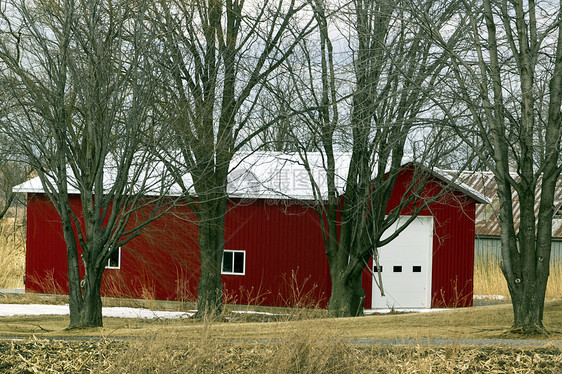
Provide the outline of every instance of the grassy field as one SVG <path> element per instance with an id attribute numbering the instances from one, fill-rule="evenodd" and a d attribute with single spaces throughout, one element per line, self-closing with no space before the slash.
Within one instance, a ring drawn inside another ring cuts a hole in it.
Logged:
<path id="1" fill-rule="evenodd" d="M 500 259 L 492 257 L 488 258 L 477 258 L 475 259 L 474 278 L 474 295 L 500 295 L 508 297 L 509 295 L 506 282 L 499 265 Z M 546 294 L 547 299 L 562 299 L 562 264 L 559 262 L 551 266 L 550 274 Z"/>
<path id="2" fill-rule="evenodd" d="M 13 217 L 8 217 L 0 220 L 0 270 L 0 288 L 18 288 L 23 287 L 23 279 L 25 264 L 25 228 L 22 224 L 21 218 L 17 220 Z"/>
<path id="3" fill-rule="evenodd" d="M 272 308 L 250 308 L 257 311 L 267 311 L 277 316 L 232 313 L 249 307 L 230 305 L 220 320 L 195 320 L 191 319 L 153 320 L 104 318 L 104 328 L 65 330 L 69 321 L 67 316 L 0 317 L 0 335 L 19 336 L 22 341 L 0 343 L 0 372 L 13 373 L 55 371 L 60 372 L 131 373 L 143 372 L 180 373 L 231 373 L 235 372 L 262 373 L 450 373 L 499 372 L 562 373 L 562 351 L 553 342 L 562 340 L 562 332 L 557 330 L 562 326 L 562 301 L 549 301 L 545 313 L 545 322 L 552 332 L 545 345 L 539 348 L 528 347 L 526 340 L 507 332 L 511 322 L 511 308 L 508 304 L 456 309 L 431 313 L 376 315 L 354 318 L 328 318 L 323 310 Z M 354 344 L 353 338 L 387 339 L 392 338 L 411 338 L 417 344 L 392 347 L 377 344 L 363 345 Z M 486 347 L 464 346 L 460 339 L 500 339 L 494 345 Z M 45 302 L 45 296 L 6 296 L 1 302 Z M 182 303 L 158 303 L 159 309 L 177 310 L 191 309 L 193 305 Z M 444 347 L 428 346 L 424 338 L 448 338 L 452 343 Z M 515 348 L 501 345 L 501 339 L 520 339 L 519 347 Z M 122 300 L 104 299 L 104 305 L 124 305 Z M 67 340 L 93 336 L 95 341 Z M 52 302 L 63 302 L 65 297 L 56 297 Z M 141 301 L 129 300 L 129 304 L 138 306 Z"/>
<path id="4" fill-rule="evenodd" d="M 34 316 L 0 317 L 0 335 L 28 337 L 32 336 L 41 337 L 103 336 L 108 337 L 133 337 L 154 336 L 160 334 L 189 340 L 198 339 L 207 334 L 238 340 L 266 340 L 283 337 L 288 339 L 291 335 L 312 331 L 330 331 L 340 338 L 374 338 L 378 339 L 393 338 L 450 338 L 454 339 L 469 338 L 500 339 L 520 337 L 508 333 L 512 318 L 511 304 L 505 304 L 466 308 L 461 308 L 429 313 L 395 313 L 387 315 L 372 315 L 356 318 L 329 318 L 323 309 L 298 309 L 228 305 L 220 321 L 200 321 L 187 318 L 158 320 L 109 318 L 104 318 L 104 328 L 80 330 L 65 330 L 69 321 L 68 316 Z M 547 301 L 545 312 L 545 325 L 553 331 L 548 340 L 562 340 L 562 309 L 562 300 Z M 152 307 L 161 310 L 190 310 L 195 306 L 189 303 L 151 301 Z M 0 296 L 0 303 L 29 302 L 33 303 L 38 302 L 45 303 L 45 297 L 27 296 Z M 104 306 L 125 305 L 122 300 L 104 299 Z M 143 307 L 142 301 L 129 301 L 130 306 Z M 266 312 L 274 314 L 237 313 L 233 311 L 249 311 L 256 312 Z M 66 301 L 65 297 L 59 296 L 53 303 Z"/>
<path id="5" fill-rule="evenodd" d="M 190 319 L 156 320 L 104 318 L 104 328 L 73 330 L 65 330 L 69 322 L 68 316 L 32 316 L 0 317 L 0 335 L 19 338 L 16 340 L 0 340 L 0 373 L 60 372 L 73 373 L 237 373 L 479 373 L 562 373 L 562 352 L 556 342 L 562 339 L 562 268 L 552 268 L 545 314 L 545 325 L 552 331 L 543 347 L 529 347 L 524 339 L 508 332 L 512 317 L 510 304 L 463 308 L 424 314 L 396 314 L 334 319 L 328 317 L 325 310 L 276 308 L 227 305 L 221 319 L 200 321 Z M 6 221 L 0 228 L 0 288 L 22 287 L 25 239 L 23 230 L 9 232 L 14 223 Z M 476 261 L 475 270 L 475 295 L 509 295 L 497 262 Z M 115 299 L 105 298 L 103 306 L 127 306 L 166 310 L 184 311 L 196 308 L 192 303 Z M 67 296 L 22 295 L 0 296 L 0 303 L 67 303 Z M 416 344 L 388 347 L 379 344 L 357 345 L 353 338 L 380 339 L 410 339 Z M 462 345 L 463 339 L 499 339 L 493 345 L 482 347 Z M 447 338 L 451 343 L 443 347 L 428 346 L 426 338 Z M 519 347 L 515 348 L 500 344 L 503 339 L 519 339 Z M 272 314 L 241 314 L 233 311 L 272 312 Z"/>

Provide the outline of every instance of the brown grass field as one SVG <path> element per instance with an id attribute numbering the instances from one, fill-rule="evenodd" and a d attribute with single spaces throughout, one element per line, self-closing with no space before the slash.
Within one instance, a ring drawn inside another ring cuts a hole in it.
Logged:
<path id="1" fill-rule="evenodd" d="M 508 297 L 509 295 L 506 282 L 501 271 L 499 264 L 500 260 L 494 257 L 486 258 L 475 258 L 474 279 L 474 295 L 500 295 Z M 551 265 L 550 273 L 546 295 L 547 299 L 562 299 L 562 263 L 558 262 Z"/>
<path id="2" fill-rule="evenodd" d="M 376 315 L 354 318 L 329 318 L 325 310 L 277 308 L 227 305 L 221 319 L 204 321 L 190 319 L 158 320 L 104 318 L 104 328 L 68 330 L 69 316 L 30 316 L 0 317 L 0 373 L 263 373 L 556 373 L 562 373 L 562 268 L 552 268 L 545 314 L 545 325 L 551 332 L 550 336 L 523 337 L 509 333 L 512 315 L 510 303 L 469 308 L 461 308 L 431 313 Z M 0 288 L 22 287 L 24 255 L 24 234 L 15 235 L 6 229 L 0 232 L 0 264 L 3 270 L 0 280 Z M 475 269 L 475 295 L 508 295 L 498 264 L 477 262 Z M 192 303 L 113 299 L 106 298 L 103 306 L 128 306 L 170 310 L 189 310 L 195 308 Z M 67 296 L 26 295 L 0 295 L 0 303 L 67 303 Z M 233 309 L 269 312 L 275 315 L 245 314 L 233 313 Z M 467 345 L 466 339 L 490 339 L 485 346 Z M 408 339 L 407 343 L 391 346 L 385 345 L 386 339 Z M 428 345 L 427 339 L 447 338 L 443 346 Z M 543 339 L 539 347 L 532 346 L 529 339 Z M 515 347 L 503 344 L 516 339 Z M 356 339 L 375 339 L 362 342 Z"/>
<path id="3" fill-rule="evenodd" d="M 375 315 L 353 318 L 327 318 L 325 310 L 234 306 L 228 305 L 222 317 L 216 320 L 196 320 L 190 319 L 156 320 L 105 318 L 103 328 L 65 330 L 69 321 L 68 316 L 34 316 L 0 317 L 0 336 L 21 338 L 16 341 L 0 340 L 0 372 L 13 373 L 47 372 L 92 373 L 135 373 L 139 372 L 190 373 L 395 373 L 562 373 L 562 300 L 548 301 L 545 313 L 545 323 L 552 333 L 548 336 L 522 338 L 508 332 L 511 321 L 511 306 L 507 304 L 454 309 L 430 313 Z M 128 305 L 140 307 L 146 302 L 159 309 L 188 310 L 194 307 L 191 303 L 104 299 L 104 305 Z M 66 302 L 65 296 L 21 295 L 0 297 L 0 303 Z M 275 313 L 276 317 L 251 314 L 236 314 L 231 311 L 245 309 Z M 466 339 L 490 339 L 486 346 L 467 345 Z M 449 341 L 442 346 L 429 346 L 427 339 L 445 338 Z M 396 346 L 387 346 L 384 339 L 410 339 Z M 530 339 L 544 339 L 539 347 L 532 347 Z M 515 347 L 504 344 L 516 340 Z M 372 339 L 362 344 L 358 339 Z"/>
<path id="4" fill-rule="evenodd" d="M 237 320 L 199 321 L 189 319 L 175 320 L 150 320 L 106 318 L 104 328 L 66 331 L 68 316 L 14 317 L 0 318 L 0 335 L 19 336 L 23 341 L 5 341 L 0 344 L 0 371 L 9 373 L 48 372 L 136 373 L 141 372 L 182 373 L 186 372 L 205 373 L 257 372 L 274 373 L 447 373 L 451 372 L 472 373 L 481 372 L 562 373 L 562 355 L 560 347 L 553 345 L 562 338 L 562 333 L 555 331 L 547 338 L 551 343 L 537 348 L 528 347 L 525 339 L 520 339 L 520 346 L 515 348 L 503 346 L 500 340 L 487 347 L 467 346 L 459 342 L 466 338 L 511 339 L 519 337 L 506 333 L 510 322 L 509 305 L 501 305 L 459 309 L 425 314 L 400 314 L 334 319 L 325 317 L 325 311 L 262 308 L 281 315 L 276 322 L 267 322 L 255 316 L 241 316 Z M 389 347 L 378 344 L 357 345 L 350 338 L 385 339 L 383 338 L 414 338 L 414 345 Z M 552 301 L 547 304 L 546 319 L 547 326 L 562 326 L 562 301 Z M 423 337 L 437 338 L 442 337 L 451 338 L 451 343 L 443 347 L 428 346 Z M 192 305 L 161 304 L 162 309 L 181 309 Z M 100 340 L 88 341 L 71 341 L 59 339 L 75 339 L 82 337 L 94 337 Z M 106 305 L 111 305 L 116 300 L 104 300 Z M 224 317 L 234 317 L 232 313 L 226 312 Z M 15 296 L 4 301 L 15 302 Z M 39 296 L 35 296 L 30 301 L 35 303 Z M 46 338 L 59 338 L 53 342 Z"/>
<path id="5" fill-rule="evenodd" d="M 0 270 L 0 288 L 19 288 L 23 287 L 23 279 L 25 264 L 25 237 L 26 231 L 21 219 L 16 220 L 14 217 L 6 217 L 0 221 Z"/>

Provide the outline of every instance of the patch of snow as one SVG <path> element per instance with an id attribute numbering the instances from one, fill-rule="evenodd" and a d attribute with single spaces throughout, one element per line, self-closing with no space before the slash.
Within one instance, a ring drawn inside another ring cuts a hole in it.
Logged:
<path id="1" fill-rule="evenodd" d="M 185 312 L 159 311 L 154 311 L 147 309 L 136 308 L 120 307 L 107 307 L 102 309 L 102 313 L 103 317 L 131 318 L 154 319 L 152 318 L 165 319 L 188 318 L 192 316 L 195 313 Z"/>
<path id="2" fill-rule="evenodd" d="M 197 310 L 192 310 L 185 312 L 161 311 L 155 311 L 141 308 L 119 307 L 102 307 L 102 313 L 103 317 L 128 318 L 155 319 L 153 318 L 166 319 L 189 318 L 195 314 Z M 69 305 L 19 304 L 0 304 L 0 316 L 33 315 L 69 315 Z M 393 311 L 400 313 L 419 313 L 436 312 L 446 310 L 450 310 L 445 308 L 426 308 L 422 309 L 408 308 L 397 308 L 393 309 L 364 309 L 365 315 L 374 314 L 387 314 Z M 272 316 L 277 314 L 268 312 L 250 311 L 239 310 L 232 313 L 245 314 L 251 314 Z"/>
<path id="3" fill-rule="evenodd" d="M 69 309 L 68 305 L 53 305 L 31 304 L 0 304 L 0 316 L 30 315 L 62 315 L 69 314 Z"/>
<path id="4" fill-rule="evenodd" d="M 507 297 L 503 295 L 473 295 L 473 299 L 476 300 L 503 300 L 507 299 Z"/>
<path id="5" fill-rule="evenodd" d="M 23 288 L 13 288 L 11 289 L 0 289 L 0 294 L 23 294 L 25 293 L 25 289 Z"/>
<path id="6" fill-rule="evenodd" d="M 279 315 L 280 314 L 269 313 L 271 312 L 266 312 L 252 311 L 249 310 L 245 311 L 232 311 L 232 313 L 245 314 L 252 314 L 267 315 L 271 316 L 275 315 Z"/>
<path id="7" fill-rule="evenodd" d="M 130 318 L 140 318 L 147 319 L 160 318 L 164 319 L 175 318 L 186 318 L 191 316 L 195 313 L 185 312 L 155 311 L 139 308 L 111 307 L 102 307 L 102 313 L 103 317 Z M 69 308 L 68 304 L 64 305 L 21 304 L 0 304 L 0 316 L 33 315 L 65 315 L 69 314 Z"/>
<path id="8" fill-rule="evenodd" d="M 391 309 L 388 308 L 384 309 L 365 309 L 364 312 L 365 315 L 378 314 L 388 314 L 392 312 L 399 313 L 422 313 L 437 312 L 441 311 L 450 310 L 450 308 L 417 308 L 419 309 L 413 308 L 397 308 Z"/>

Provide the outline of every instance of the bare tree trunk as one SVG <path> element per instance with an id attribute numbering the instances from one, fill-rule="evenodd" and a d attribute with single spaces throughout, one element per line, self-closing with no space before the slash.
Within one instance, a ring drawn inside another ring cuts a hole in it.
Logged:
<path id="1" fill-rule="evenodd" d="M 550 3 L 545 8 L 537 6 L 535 1 L 507 1 L 497 2 L 486 0 L 482 2 L 463 2 L 457 11 L 461 14 L 458 28 L 466 30 L 463 39 L 456 41 L 441 33 L 440 27 L 433 25 L 431 15 L 424 13 L 422 23 L 431 37 L 437 40 L 449 57 L 457 88 L 448 94 L 457 97 L 470 115 L 470 120 L 459 119 L 454 108 L 447 108 L 436 99 L 436 104 L 447 113 L 458 136 L 471 147 L 488 169 L 494 173 L 499 203 L 499 219 L 501 232 L 502 268 L 512 300 L 514 318 L 513 331 L 525 333 L 546 333 L 543 323 L 544 302 L 549 273 L 554 195 L 554 188 L 561 172 L 560 145 L 562 138 L 560 115 L 562 82 L 562 19 L 560 15 L 560 4 Z M 540 200 L 537 218 L 535 210 L 537 196 Z M 512 210 L 518 199 L 520 212 Z"/>
<path id="2" fill-rule="evenodd" d="M 223 302 L 223 286 L 221 278 L 222 258 L 224 247 L 224 231 L 226 204 L 227 200 L 224 196 L 214 200 L 210 200 L 205 199 L 199 206 L 199 243 L 201 266 L 201 271 L 200 280 L 198 286 L 198 297 L 197 302 L 198 310 L 197 317 L 203 317 L 210 315 L 217 315 L 222 312 Z"/>
<path id="3" fill-rule="evenodd" d="M 301 72 L 303 66 L 314 65 L 301 77 L 297 72 L 291 82 L 296 86 L 292 101 L 284 103 L 283 107 L 294 108 L 300 105 L 298 118 L 309 127 L 311 142 L 305 141 L 297 135 L 292 138 L 299 149 L 303 163 L 307 164 L 306 153 L 312 143 L 323 155 L 327 196 L 322 196 L 316 175 L 309 175 L 317 200 L 315 205 L 321 221 L 326 223 L 322 227 L 332 286 L 328 307 L 331 314 L 341 316 L 357 316 L 363 313 L 365 293 L 362 287 L 362 275 L 369 259 L 377 254 L 376 249 L 390 241 L 380 242 L 384 231 L 396 221 L 403 207 L 414 202 L 414 195 L 422 191 L 427 175 L 411 183 L 412 195 L 403 197 L 396 207 L 389 207 L 389 202 L 402 162 L 409 136 L 419 123 L 433 86 L 426 83 L 437 79 L 445 61 L 440 55 L 431 53 L 431 43 L 420 37 L 421 31 L 408 25 L 409 12 L 402 1 L 373 1 L 355 0 L 342 6 L 341 14 L 333 9 L 334 4 L 321 0 L 313 0 L 312 4 L 317 22 L 320 41 L 319 52 L 306 45 L 302 47 L 303 62 L 288 71 Z M 342 54 L 335 58 L 329 26 L 331 22 L 346 24 L 352 32 L 349 55 L 353 62 L 353 70 L 345 76 L 349 65 L 339 66 Z M 335 166 L 336 152 L 339 148 L 351 152 L 349 166 L 344 175 Z M 429 141 L 417 155 L 431 166 L 435 161 L 438 147 L 432 147 Z M 351 81 L 348 87 L 350 94 L 344 100 L 340 81 Z M 345 179 L 345 194 L 335 188 Z M 313 63 L 319 54 L 321 59 L 320 70 Z M 339 119 L 340 106 L 349 115 Z M 422 2 L 424 7 L 430 7 L 432 2 Z M 414 216 L 420 211 L 413 209 Z"/>
<path id="4" fill-rule="evenodd" d="M 201 276 L 198 291 L 198 315 L 218 314 L 222 309 L 222 290 L 221 269 L 224 244 L 224 223 L 227 200 L 227 178 L 231 160 L 237 152 L 252 142 L 255 137 L 268 128 L 268 123 L 260 124 L 257 129 L 249 129 L 248 124 L 255 115 L 259 94 L 268 83 L 269 76 L 290 56 L 297 45 L 309 32 L 312 21 L 305 18 L 296 18 L 307 5 L 305 0 L 263 0 L 257 9 L 240 1 L 227 1 L 207 0 L 194 2 L 175 1 L 162 3 L 162 10 L 151 14 L 154 26 L 159 29 L 164 38 L 161 62 L 165 79 L 162 89 L 163 111 L 174 111 L 170 124 L 183 159 L 176 164 L 176 176 L 179 181 L 186 174 L 191 174 L 195 191 L 192 207 L 199 220 L 199 242 L 201 261 Z M 194 194 L 190 186 L 182 186 L 186 195 Z"/>
<path id="5" fill-rule="evenodd" d="M 80 310 L 78 314 L 79 315 L 78 322 L 73 325 L 72 320 L 69 328 L 96 327 L 103 326 L 102 317 L 101 285 L 101 280 L 103 271 L 97 273 L 91 270 L 86 272 L 86 275 L 81 282 L 82 296 L 82 301 Z"/>
<path id="6" fill-rule="evenodd" d="M 7 67 L 0 71 L 16 103 L 9 126 L 0 127 L 3 135 L 12 140 L 18 152 L 37 172 L 44 191 L 59 213 L 67 248 L 69 291 L 70 327 L 101 326 L 101 279 L 108 260 L 114 251 L 134 238 L 151 222 L 166 212 L 163 202 L 169 187 L 166 169 L 156 167 L 157 158 L 154 151 L 155 139 L 162 139 L 160 122 L 154 111 L 154 68 L 147 53 L 153 46 L 143 14 L 149 6 L 148 2 L 129 3 L 88 0 L 56 0 L 51 3 L 9 1 L 10 12 L 0 11 L 2 37 L 0 41 L 0 61 Z M 80 207 L 70 204 L 74 198 L 67 192 L 76 188 L 80 197 Z M 132 223 L 129 218 L 140 209 L 145 213 L 144 219 Z M 84 279 L 80 279 L 80 261 L 85 271 Z"/>
<path id="7" fill-rule="evenodd" d="M 328 310 L 330 315 L 338 317 L 353 317 L 363 315 L 365 299 L 365 293 L 362 283 L 362 277 L 364 264 L 360 264 L 353 266 L 348 263 L 348 259 L 338 256 L 329 260 L 331 285 L 331 293 L 328 305 Z"/>

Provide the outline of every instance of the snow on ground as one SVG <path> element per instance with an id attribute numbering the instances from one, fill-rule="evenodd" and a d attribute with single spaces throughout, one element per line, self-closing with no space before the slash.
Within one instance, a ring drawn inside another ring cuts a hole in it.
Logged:
<path id="1" fill-rule="evenodd" d="M 387 308 L 385 309 L 365 309 L 364 312 L 365 315 L 375 314 L 379 314 L 400 313 L 422 313 L 437 312 L 441 311 L 450 310 L 449 308 L 418 308 L 420 309 L 412 308 L 397 308 L 391 309 Z"/>
<path id="2" fill-rule="evenodd" d="M 473 295 L 473 299 L 478 300 L 503 300 L 507 299 L 507 297 L 502 295 Z"/>
<path id="3" fill-rule="evenodd" d="M 281 314 L 276 314 L 268 312 L 263 312 L 247 310 L 245 311 L 232 311 L 233 313 L 244 314 L 251 314 L 268 315 L 272 316 L 276 315 L 280 315 Z M 284 314 L 282 315 L 286 315 L 288 314 Z"/>
<path id="4" fill-rule="evenodd" d="M 181 312 L 163 311 L 153 311 L 148 309 L 124 307 L 102 307 L 102 317 L 133 318 L 152 319 L 156 318 L 161 319 L 187 318 L 192 316 L 196 311 Z M 33 315 L 65 315 L 69 314 L 69 305 L 22 304 L 0 304 L 0 316 Z M 366 309 L 364 314 L 383 314 L 392 312 L 415 313 L 436 312 L 448 309 L 403 309 L 397 308 L 395 309 Z M 273 315 L 273 313 L 252 311 L 232 311 L 239 314 L 249 313 L 254 314 Z"/>
<path id="5" fill-rule="evenodd" d="M 148 309 L 123 307 L 102 307 L 102 317 L 133 318 L 153 319 L 155 318 L 162 319 L 187 318 L 195 314 L 196 310 L 184 312 L 158 311 L 153 311 Z M 69 314 L 69 304 L 63 305 L 18 304 L 0 304 L 0 316 L 31 315 L 64 315 Z M 365 315 L 378 314 L 387 314 L 392 312 L 399 313 L 418 313 L 437 312 L 450 309 L 444 308 L 424 308 L 420 309 L 412 308 L 388 308 L 384 309 L 364 309 Z M 474 295 L 474 300 L 480 300 L 484 299 L 491 300 L 503 300 L 507 297 L 499 295 Z M 233 311 L 233 313 L 245 314 L 251 314 L 274 315 L 271 313 L 265 312 L 247 311 Z M 12 290 L 0 289 L 0 294 L 5 293 L 23 293 L 23 289 L 16 289 Z"/>
<path id="6" fill-rule="evenodd" d="M 186 318 L 192 316 L 195 312 L 181 312 L 159 311 L 155 311 L 139 308 L 117 307 L 102 307 L 102 313 L 103 317 L 134 318 L 152 319 L 157 318 L 165 319 L 172 318 Z M 31 315 L 65 315 L 69 314 L 69 308 L 68 304 L 64 305 L 21 304 L 0 304 L 0 316 Z"/>

